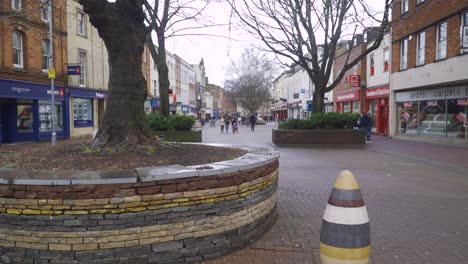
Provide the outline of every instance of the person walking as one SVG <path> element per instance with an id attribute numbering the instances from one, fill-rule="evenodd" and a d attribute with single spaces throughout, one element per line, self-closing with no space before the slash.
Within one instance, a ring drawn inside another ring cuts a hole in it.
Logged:
<path id="1" fill-rule="evenodd" d="M 229 130 L 230 118 L 228 115 L 225 115 L 224 119 L 225 129 L 225 133 L 228 133 Z"/>
<path id="2" fill-rule="evenodd" d="M 358 124 L 361 129 L 365 131 L 366 135 L 366 143 L 370 142 L 371 136 L 372 122 L 368 114 L 364 112 L 363 112 L 358 122 L 360 124 Z"/>
<path id="3" fill-rule="evenodd" d="M 217 121 L 220 127 L 220 132 L 223 133 L 224 133 L 224 121 L 222 117 L 219 119 L 217 120 L 219 121 Z"/>
<path id="4" fill-rule="evenodd" d="M 256 114 L 252 114 L 250 117 L 249 122 L 250 122 L 251 132 L 254 132 L 255 128 L 255 126 L 257 119 L 255 115 Z"/>

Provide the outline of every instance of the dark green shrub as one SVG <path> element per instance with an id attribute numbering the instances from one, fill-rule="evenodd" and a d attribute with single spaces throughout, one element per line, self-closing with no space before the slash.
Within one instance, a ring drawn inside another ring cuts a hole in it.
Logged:
<path id="1" fill-rule="evenodd" d="M 336 129 L 353 128 L 356 124 L 359 118 L 359 114 L 344 113 L 344 114 L 333 112 L 328 113 L 313 113 L 310 119 L 300 120 L 294 119 L 290 120 L 280 123 L 279 128 L 282 129 Z"/>
<path id="2" fill-rule="evenodd" d="M 161 115 L 156 113 L 151 114 L 147 115 L 146 120 L 150 128 L 154 131 L 190 131 L 195 122 L 195 118 L 191 116 L 186 116 L 176 115 L 165 117 Z"/>

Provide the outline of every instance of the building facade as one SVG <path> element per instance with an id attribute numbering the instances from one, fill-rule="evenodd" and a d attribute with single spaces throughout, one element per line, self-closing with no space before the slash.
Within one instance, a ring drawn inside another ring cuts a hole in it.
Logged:
<path id="1" fill-rule="evenodd" d="M 52 117 L 55 121 L 57 137 L 61 138 L 68 137 L 70 133 L 69 128 L 70 120 L 68 110 L 68 102 L 69 93 L 66 88 L 67 82 L 66 66 L 67 60 L 67 6 L 65 0 L 54 0 L 51 14 L 49 10 L 48 1 L 1 0 L 0 11 L 2 15 L 0 21 L 0 143 L 26 141 L 32 141 L 50 138 L 52 130 Z M 52 105 L 51 98 L 52 91 L 48 75 L 50 51 L 49 25 L 51 17 L 53 22 L 53 37 L 55 80 L 54 92 L 55 96 L 55 105 Z M 55 108 L 55 117 L 52 116 L 52 108 Z"/>
<path id="2" fill-rule="evenodd" d="M 366 112 L 368 112 L 372 120 L 373 127 L 372 128 L 372 132 L 385 135 L 389 135 L 389 106 L 390 84 L 390 71 L 391 63 L 390 59 L 391 41 L 391 34 L 389 30 L 385 35 L 379 47 L 375 50 L 368 54 L 366 58 L 367 62 L 365 97 L 365 106 Z M 369 48 L 375 43 L 372 41 L 367 44 L 367 48 Z"/>
<path id="3" fill-rule="evenodd" d="M 466 119 L 468 112 L 468 1 L 464 0 L 451 1 L 437 0 L 427 1 L 399 1 L 393 3 L 392 36 L 391 98 L 390 135 L 402 135 L 431 138 L 439 140 L 458 141 L 466 143 L 468 139 L 468 124 Z"/>
<path id="4" fill-rule="evenodd" d="M 82 7 L 77 1 L 71 0 L 67 0 L 67 16 L 68 65 L 80 65 L 80 70 L 78 75 L 69 75 L 68 77 L 70 116 L 70 135 L 71 137 L 92 135 L 94 131 L 98 128 L 104 116 L 105 102 L 107 95 L 109 76 L 109 67 L 107 50 L 103 40 L 99 36 L 96 28 L 93 27 L 89 21 L 88 15 L 84 12 Z"/>

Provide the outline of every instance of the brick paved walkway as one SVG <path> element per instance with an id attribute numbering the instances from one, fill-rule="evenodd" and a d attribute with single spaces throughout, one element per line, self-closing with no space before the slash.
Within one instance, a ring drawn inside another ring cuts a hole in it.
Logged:
<path id="1" fill-rule="evenodd" d="M 468 149 L 458 148 L 377 137 L 364 149 L 322 149 L 280 148 L 280 184 L 278 206 L 279 215 L 276 224 L 260 239 L 247 248 L 208 263 L 212 264 L 223 263 L 319 263 L 319 234 L 322 215 L 332 186 L 336 177 L 341 170 L 348 169 L 353 172 L 360 184 L 370 217 L 372 242 L 372 263 L 411 264 L 429 263 L 452 264 L 468 263 L 468 182 Z M 210 128 L 203 129 L 204 142 L 231 143 L 252 145 L 271 146 L 271 125 L 257 127 L 255 134 L 242 127 L 239 134 L 220 134 L 218 129 Z"/>

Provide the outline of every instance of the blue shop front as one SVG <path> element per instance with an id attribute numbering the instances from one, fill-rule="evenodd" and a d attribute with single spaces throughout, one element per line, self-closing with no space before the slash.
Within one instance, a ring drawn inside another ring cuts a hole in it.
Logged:
<path id="1" fill-rule="evenodd" d="M 51 138 L 52 128 L 52 109 L 55 108 L 55 116 L 56 124 L 55 128 L 58 138 L 69 138 L 69 129 L 68 96 L 63 86 L 54 86 L 55 101 L 55 105 L 52 106 L 51 99 L 51 90 L 50 85 L 31 82 L 27 82 L 7 79 L 0 79 L 0 143 L 9 143 L 27 141 L 37 141 Z"/>

